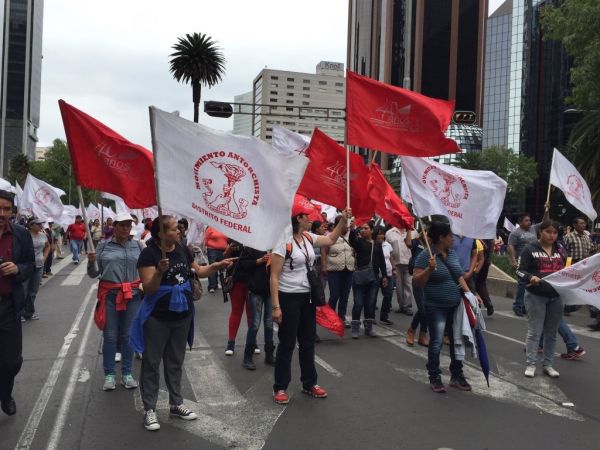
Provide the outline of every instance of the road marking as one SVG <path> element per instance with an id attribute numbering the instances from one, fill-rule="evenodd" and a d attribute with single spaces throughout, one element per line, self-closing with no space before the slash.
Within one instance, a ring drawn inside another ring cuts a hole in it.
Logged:
<path id="1" fill-rule="evenodd" d="M 569 328 L 576 334 L 595 339 L 600 339 L 600 333 L 592 331 L 582 327 L 568 323 Z M 511 318 L 517 320 L 523 321 L 527 321 L 527 318 L 523 317 L 519 317 L 509 312 L 503 311 L 496 311 L 496 315 L 497 314 L 501 316 Z"/>
<path id="2" fill-rule="evenodd" d="M 488 388 L 477 362 L 465 360 L 462 369 L 472 385 L 474 394 L 503 402 L 514 403 L 520 406 L 531 409 L 537 409 L 550 414 L 578 421 L 584 421 L 583 417 L 575 411 L 563 407 L 562 404 L 570 401 L 556 384 L 545 378 L 526 379 L 522 374 L 523 365 L 515 362 L 507 362 L 502 368 L 498 363 L 499 369 L 498 373 L 490 372 L 490 387 Z M 377 333 L 385 341 L 427 361 L 427 348 L 415 347 L 408 346 L 405 341 L 405 334 L 389 328 L 378 326 Z M 414 380 L 425 384 L 429 384 L 427 370 L 421 369 L 396 367 L 395 370 L 403 373 Z M 449 355 L 440 354 L 440 367 L 448 367 L 450 363 Z M 502 358 L 496 357 L 497 360 L 505 361 Z"/>
<path id="3" fill-rule="evenodd" d="M 69 411 L 71 404 L 76 384 L 81 375 L 81 369 L 87 344 L 94 319 L 94 315 L 90 313 L 83 336 L 79 345 L 79 348 L 72 368 L 70 377 L 57 414 L 55 423 L 51 433 L 49 442 L 47 446 L 47 450 L 54 450 L 58 447 Z"/>
<path id="4" fill-rule="evenodd" d="M 340 372 L 321 358 L 315 354 L 315 362 L 332 375 L 336 377 L 342 377 L 342 373 Z"/>
<path id="5" fill-rule="evenodd" d="M 82 262 L 68 275 L 65 278 L 61 283 L 61 286 L 77 286 L 81 283 L 83 279 L 87 274 L 87 265 L 82 256 Z"/>
<path id="6" fill-rule="evenodd" d="M 64 338 L 64 342 L 53 364 L 46 381 L 42 388 L 18 442 L 15 449 L 28 449 L 30 448 L 50 397 L 52 394 L 71 345 L 76 337 L 79 330 L 79 324 L 89 304 L 96 287 L 92 285 L 86 295 L 77 313 L 68 333 Z"/>
<path id="7" fill-rule="evenodd" d="M 54 275 L 58 274 L 61 271 L 72 261 L 69 259 L 64 258 L 57 263 L 51 267 L 53 274 Z M 52 278 L 48 278 L 47 280 L 46 278 L 46 282 L 50 280 Z"/>
<path id="8" fill-rule="evenodd" d="M 199 417 L 195 421 L 168 420 L 168 394 L 161 389 L 156 408 L 160 418 L 171 425 L 184 429 L 215 444 L 231 449 L 246 449 L 257 450 L 262 449 L 276 422 L 285 410 L 284 406 L 275 404 L 272 400 L 272 374 L 266 374 L 260 378 L 256 384 L 243 394 L 239 392 L 228 373 L 223 367 L 202 334 L 196 330 L 196 347 L 186 354 L 184 368 L 194 394 L 195 400 L 185 399 L 185 403 L 196 411 Z M 135 391 L 134 400 L 137 410 L 144 411 L 139 390 Z"/>

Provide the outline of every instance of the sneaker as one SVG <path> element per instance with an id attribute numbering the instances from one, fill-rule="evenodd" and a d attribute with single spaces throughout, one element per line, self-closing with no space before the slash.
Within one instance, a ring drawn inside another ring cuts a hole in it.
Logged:
<path id="1" fill-rule="evenodd" d="M 526 368 L 524 373 L 525 377 L 532 378 L 535 376 L 536 366 L 534 365 L 528 365 Z"/>
<path id="2" fill-rule="evenodd" d="M 215 289 L 213 288 L 212 288 L 208 290 L 210 294 L 211 293 L 215 293 Z"/>
<path id="3" fill-rule="evenodd" d="M 46 273 L 45 272 L 42 276 L 42 278 L 48 278 L 48 274 Z"/>
<path id="4" fill-rule="evenodd" d="M 518 317 L 523 317 L 524 315 L 523 311 L 519 309 L 513 309 L 514 314 Z"/>
<path id="5" fill-rule="evenodd" d="M 347 320 L 344 320 L 344 328 L 346 329 L 350 329 L 351 327 L 351 322 Z"/>
<path id="6" fill-rule="evenodd" d="M 583 357 L 586 353 L 586 352 L 581 346 L 577 346 L 576 348 L 560 355 L 562 359 L 571 360 L 575 360 Z"/>
<path id="7" fill-rule="evenodd" d="M 228 341 L 225 353 L 225 355 L 230 356 L 232 356 L 234 353 L 235 343 L 232 341 Z"/>
<path id="8" fill-rule="evenodd" d="M 388 325 L 388 326 L 392 326 L 393 324 L 393 322 L 386 318 L 384 319 L 380 319 L 381 324 Z"/>
<path id="9" fill-rule="evenodd" d="M 24 317 L 22 315 L 20 319 L 21 323 L 24 323 L 28 320 Z"/>
<path id="10" fill-rule="evenodd" d="M 152 431 L 156 431 L 160 429 L 160 425 L 157 418 L 156 412 L 152 409 L 144 412 L 144 426 L 147 430 Z"/>
<path id="11" fill-rule="evenodd" d="M 462 374 L 457 376 L 453 376 L 450 381 L 449 386 L 456 388 L 463 391 L 471 391 L 472 389 L 471 385 L 467 382 L 466 378 Z"/>
<path id="12" fill-rule="evenodd" d="M 315 385 L 309 388 L 304 388 L 302 389 L 302 393 L 309 395 L 315 398 L 326 398 L 327 396 L 327 391 L 319 386 Z"/>
<path id="13" fill-rule="evenodd" d="M 114 390 L 116 389 L 115 376 L 113 375 L 106 375 L 105 377 L 105 381 L 103 386 L 103 390 L 105 391 Z"/>
<path id="14" fill-rule="evenodd" d="M 120 352 L 116 352 L 118 353 L 115 353 L 115 363 L 120 363 L 122 358 L 122 354 Z"/>
<path id="15" fill-rule="evenodd" d="M 288 404 L 289 402 L 289 397 L 285 390 L 279 390 L 275 392 L 274 391 L 273 398 L 274 402 L 278 404 Z"/>
<path id="16" fill-rule="evenodd" d="M 133 377 L 131 374 L 127 374 L 122 376 L 122 384 L 125 388 L 126 389 L 134 389 L 138 387 L 138 383 Z"/>
<path id="17" fill-rule="evenodd" d="M 261 350 L 257 347 L 255 345 L 254 354 L 257 355 L 261 354 Z"/>
<path id="18" fill-rule="evenodd" d="M 35 312 L 29 319 L 30 320 L 38 320 L 40 319 L 39 314 L 38 316 Z"/>
<path id="19" fill-rule="evenodd" d="M 436 377 L 438 378 L 430 379 L 430 386 L 433 392 L 440 393 L 446 393 L 447 389 L 446 388 L 442 382 L 441 377 Z"/>
<path id="20" fill-rule="evenodd" d="M 550 366 L 545 366 L 543 369 L 544 374 L 552 378 L 557 378 L 560 376 L 559 372 Z"/>
<path id="21" fill-rule="evenodd" d="M 197 415 L 182 404 L 180 405 L 170 405 L 170 415 L 176 416 L 184 420 L 193 420 L 197 419 Z"/>

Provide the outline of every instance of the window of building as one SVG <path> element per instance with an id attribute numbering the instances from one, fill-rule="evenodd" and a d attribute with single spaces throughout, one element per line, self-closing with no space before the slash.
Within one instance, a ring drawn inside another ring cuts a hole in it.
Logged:
<path id="1" fill-rule="evenodd" d="M 303 98 L 310 98 L 310 95 L 308 94 L 303 94 Z"/>
<path id="2" fill-rule="evenodd" d="M 327 91 L 327 89 L 325 88 L 319 88 L 319 92 L 322 93 L 326 93 Z"/>
<path id="3" fill-rule="evenodd" d="M 275 103 L 278 101 L 276 98 L 270 98 L 269 101 Z"/>
<path id="4" fill-rule="evenodd" d="M 294 95 L 294 93 L 287 93 L 288 98 L 289 97 L 293 97 Z"/>
<path id="5" fill-rule="evenodd" d="M 286 125 L 293 125 L 291 126 L 295 125 L 295 122 L 283 121 L 283 125 L 285 126 Z"/>
<path id="6" fill-rule="evenodd" d="M 270 80 L 277 80 L 279 79 L 278 76 L 271 75 L 273 76 L 269 77 L 272 79 Z"/>
<path id="7" fill-rule="evenodd" d="M 306 79 L 305 80 L 304 78 L 303 83 L 308 84 L 310 83 L 310 80 Z"/>
<path id="8" fill-rule="evenodd" d="M 331 115 L 338 116 L 340 116 L 341 115 L 341 111 L 331 111 Z"/>
<path id="9" fill-rule="evenodd" d="M 321 85 L 327 85 L 327 82 L 325 81 L 319 81 L 318 84 Z"/>
<path id="10" fill-rule="evenodd" d="M 286 88 L 289 89 L 294 89 L 294 86 L 292 85 L 287 85 Z"/>
<path id="11" fill-rule="evenodd" d="M 310 91 L 310 87 L 303 87 L 303 90 L 306 91 Z"/>
<path id="12" fill-rule="evenodd" d="M 309 102 L 305 101 L 304 102 L 303 100 L 302 105 L 305 106 L 309 105 Z"/>
<path id="13" fill-rule="evenodd" d="M 293 111 L 294 108 L 290 107 L 286 107 L 286 111 Z"/>
<path id="14" fill-rule="evenodd" d="M 286 100 L 286 104 L 293 104 L 293 100 Z"/>
<path id="15" fill-rule="evenodd" d="M 278 88 L 278 83 L 271 83 L 270 86 L 272 88 Z"/>
<path id="16" fill-rule="evenodd" d="M 273 95 L 277 95 L 278 94 L 277 91 L 270 91 L 270 94 Z"/>
<path id="17" fill-rule="evenodd" d="M 336 89 L 336 93 L 341 94 L 343 94 L 343 90 L 339 89 Z"/>
<path id="18" fill-rule="evenodd" d="M 342 87 L 343 85 L 343 83 L 341 82 L 336 82 L 335 85 L 337 87 Z"/>
<path id="19" fill-rule="evenodd" d="M 294 82 L 294 78 L 292 78 L 288 77 L 287 80 L 289 82 Z"/>

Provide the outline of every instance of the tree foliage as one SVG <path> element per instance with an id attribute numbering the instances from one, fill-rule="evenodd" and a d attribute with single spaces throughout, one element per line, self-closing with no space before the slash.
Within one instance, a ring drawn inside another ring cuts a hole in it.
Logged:
<path id="1" fill-rule="evenodd" d="M 201 85 L 212 87 L 221 81 L 225 71 L 225 59 L 220 49 L 215 41 L 205 34 L 199 33 L 192 33 L 178 39 L 177 43 L 172 48 L 176 51 L 170 55 L 170 71 L 173 76 L 178 82 L 188 83 L 192 84 L 194 109 L 194 122 L 198 123 L 199 115 L 199 106 L 201 95 Z"/>
<path id="2" fill-rule="evenodd" d="M 23 186 L 28 173 L 29 173 L 31 164 L 27 156 L 21 153 L 19 153 L 14 155 L 11 159 L 9 164 L 8 179 L 13 185 L 17 181 L 21 186 Z"/>

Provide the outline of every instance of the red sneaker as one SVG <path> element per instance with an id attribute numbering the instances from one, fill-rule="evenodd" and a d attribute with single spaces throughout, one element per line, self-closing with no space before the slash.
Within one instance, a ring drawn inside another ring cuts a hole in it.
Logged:
<path id="1" fill-rule="evenodd" d="M 274 402 L 278 404 L 288 404 L 289 402 L 289 397 L 285 390 L 279 390 L 275 392 L 274 391 L 273 398 Z"/>
<path id="2" fill-rule="evenodd" d="M 304 388 L 303 387 L 302 392 L 313 397 L 318 398 L 326 398 L 327 396 L 327 391 L 321 387 L 317 385 L 314 385 L 308 389 Z"/>

